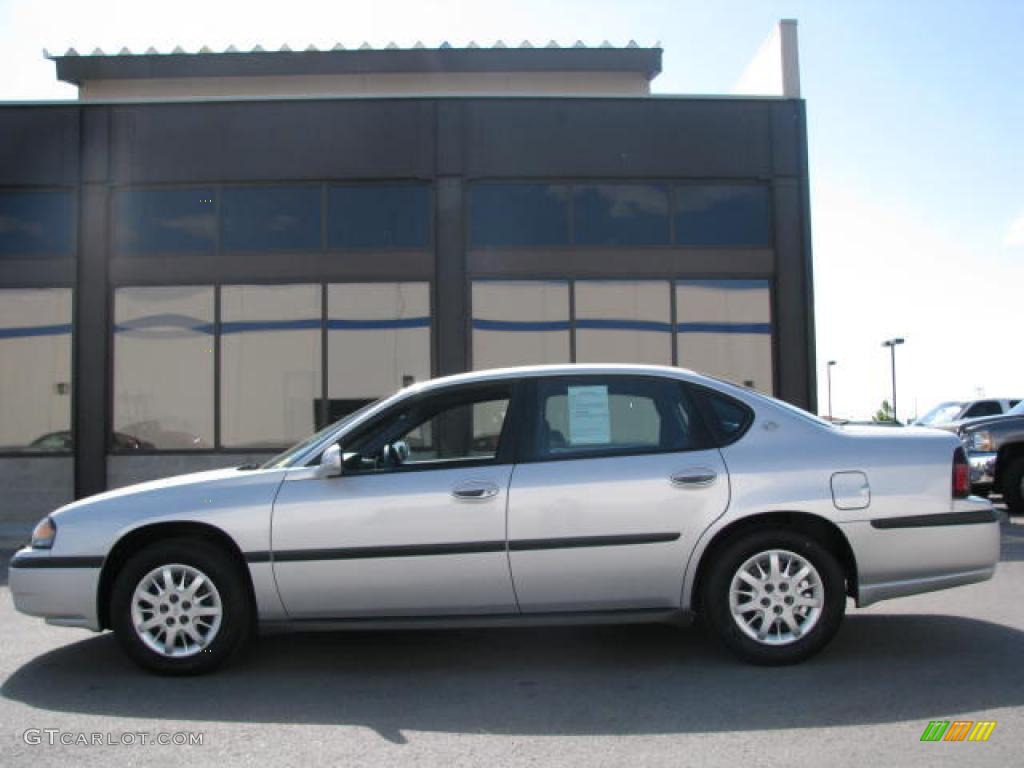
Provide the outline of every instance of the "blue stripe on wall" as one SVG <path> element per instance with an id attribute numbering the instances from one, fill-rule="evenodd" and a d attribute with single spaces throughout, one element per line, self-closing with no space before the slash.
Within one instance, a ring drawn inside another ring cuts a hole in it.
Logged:
<path id="1" fill-rule="evenodd" d="M 570 327 L 569 321 L 510 321 L 490 320 L 474 318 L 472 324 L 473 330 L 492 331 L 527 332 L 546 331 L 568 331 Z"/>
<path id="2" fill-rule="evenodd" d="M 181 330 L 196 333 L 214 334 L 214 325 L 186 315 L 163 314 L 138 318 L 115 326 L 115 332 L 144 335 L 140 332 L 153 332 Z M 328 328 L 334 330 L 380 330 L 416 328 L 428 328 L 431 322 L 429 317 L 406 318 L 357 320 L 359 319 L 328 319 L 327 324 Z M 239 321 L 225 322 L 221 324 L 221 334 L 231 334 L 267 331 L 283 331 L 313 329 L 319 330 L 322 322 L 318 319 L 298 319 L 296 320 L 264 321 Z"/>
<path id="3" fill-rule="evenodd" d="M 771 323 L 733 323 L 689 322 L 677 324 L 678 333 L 711 333 L 754 334 L 771 334 Z"/>
<path id="4" fill-rule="evenodd" d="M 689 286 L 739 290 L 767 289 L 769 286 L 769 281 L 756 279 L 720 279 L 718 280 L 710 279 L 696 280 L 679 280 L 675 281 L 678 286 Z"/>
<path id="5" fill-rule="evenodd" d="M 569 321 L 504 321 L 486 320 L 475 318 L 472 325 L 475 330 L 518 332 L 535 332 L 568 330 L 570 326 Z M 719 333 L 750 334 L 771 334 L 771 323 L 679 323 L 676 329 L 681 333 Z M 671 333 L 671 324 L 652 321 L 622 320 L 616 319 L 579 319 L 576 324 L 578 329 L 628 330 Z"/>
<path id="6" fill-rule="evenodd" d="M 170 313 L 164 313 L 140 317 L 115 325 L 115 332 L 122 333 L 134 331 L 147 331 L 156 330 L 165 331 L 169 329 L 192 331 L 198 333 L 212 334 L 214 330 L 214 325 L 198 318 L 182 314 Z"/>
<path id="7" fill-rule="evenodd" d="M 591 319 L 577 319 L 576 324 L 578 329 L 634 330 L 639 331 L 671 333 L 671 324 L 667 322 L 648 321 L 625 319 Z"/>
<path id="8" fill-rule="evenodd" d="M 11 338 L 19 338 L 60 335 L 72 333 L 72 326 L 69 322 L 68 324 L 61 324 L 38 326 L 0 328 L 0 339 Z"/>
<path id="9" fill-rule="evenodd" d="M 322 322 L 318 319 L 297 319 L 295 320 L 242 321 L 221 322 L 221 334 L 229 334 L 266 331 L 282 331 L 312 329 L 319 330 Z"/>
<path id="10" fill-rule="evenodd" d="M 413 317 L 411 318 L 385 319 L 371 320 L 341 319 L 328 319 L 327 324 L 329 330 L 366 330 L 389 329 L 422 328 L 430 327 L 430 317 Z"/>

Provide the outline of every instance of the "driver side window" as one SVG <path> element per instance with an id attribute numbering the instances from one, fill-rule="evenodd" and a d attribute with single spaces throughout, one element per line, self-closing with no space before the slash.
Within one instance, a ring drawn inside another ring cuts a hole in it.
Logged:
<path id="1" fill-rule="evenodd" d="M 358 437 L 347 450 L 360 454 L 362 471 L 394 470 L 402 467 L 439 466 L 461 461 L 485 461 L 497 458 L 501 438 L 510 403 L 510 387 L 503 386 L 467 390 L 430 396 L 385 419 L 366 434 Z"/>

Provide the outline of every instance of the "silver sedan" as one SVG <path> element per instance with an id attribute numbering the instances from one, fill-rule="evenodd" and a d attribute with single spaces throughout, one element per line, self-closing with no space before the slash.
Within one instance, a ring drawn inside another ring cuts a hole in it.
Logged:
<path id="1" fill-rule="evenodd" d="M 531 623 L 676 621 L 698 615 L 741 659 L 764 664 L 796 663 L 819 651 L 838 630 L 850 597 L 857 605 L 989 579 L 999 556 L 999 526 L 989 502 L 969 496 L 969 471 L 957 437 L 934 430 L 835 427 L 787 404 L 742 388 L 676 368 L 601 365 L 518 368 L 467 374 L 417 384 L 358 411 L 259 467 L 215 470 L 132 486 L 77 501 L 46 517 L 11 562 L 9 583 L 17 609 L 53 624 L 114 631 L 128 654 L 148 670 L 181 674 L 208 672 L 236 653 L 257 628 L 382 628 Z"/>

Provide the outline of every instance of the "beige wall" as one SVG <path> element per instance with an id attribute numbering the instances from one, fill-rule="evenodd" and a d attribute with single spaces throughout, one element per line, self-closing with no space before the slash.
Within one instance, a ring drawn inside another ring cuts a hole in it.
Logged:
<path id="1" fill-rule="evenodd" d="M 475 320 L 520 322 L 527 321 L 569 324 L 569 290 L 566 282 L 528 281 L 473 282 L 472 291 L 472 315 Z M 570 334 L 568 330 L 539 330 L 534 332 L 490 330 L 477 329 L 472 332 L 472 361 L 474 370 L 530 364 L 565 363 L 570 361 Z"/>
<path id="2" fill-rule="evenodd" d="M 577 281 L 575 288 L 575 307 L 578 326 L 576 333 L 576 361 L 582 363 L 633 363 L 671 365 L 672 359 L 670 323 L 671 319 L 670 285 L 668 281 Z M 623 330 L 585 327 L 585 323 L 578 322 L 589 320 L 629 320 L 662 324 L 663 330 Z"/>
<path id="3" fill-rule="evenodd" d="M 760 333 L 714 333 L 689 332 L 677 334 L 677 357 L 680 366 L 742 384 L 749 382 L 752 388 L 769 394 L 773 393 L 772 347 L 772 335 Z M 771 322 L 770 292 L 768 287 L 736 290 L 697 282 L 692 284 L 682 283 L 676 286 L 677 323 L 743 323 L 766 324 Z"/>
<path id="4" fill-rule="evenodd" d="M 92 80 L 83 82 L 79 89 L 79 99 L 84 101 L 130 99 L 167 99 L 288 96 L 408 95 L 645 95 L 650 93 L 649 81 L 642 74 L 609 72 L 469 73 L 379 73 L 360 75 L 330 75 Z"/>

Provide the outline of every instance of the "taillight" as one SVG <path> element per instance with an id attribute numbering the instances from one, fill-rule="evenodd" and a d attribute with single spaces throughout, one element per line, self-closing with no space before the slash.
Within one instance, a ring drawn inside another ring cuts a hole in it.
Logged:
<path id="1" fill-rule="evenodd" d="M 970 475 L 968 462 L 963 448 L 958 447 L 955 451 L 953 460 L 952 481 L 952 493 L 954 498 L 966 498 L 970 493 Z"/>

